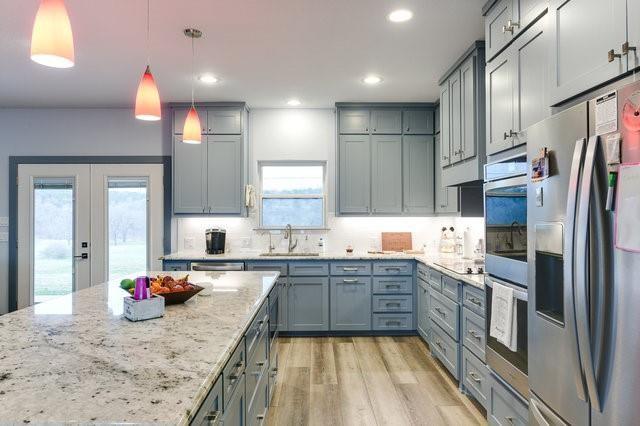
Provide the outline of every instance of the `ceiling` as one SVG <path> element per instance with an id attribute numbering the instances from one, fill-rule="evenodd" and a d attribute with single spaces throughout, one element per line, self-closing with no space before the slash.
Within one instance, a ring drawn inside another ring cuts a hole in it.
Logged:
<path id="1" fill-rule="evenodd" d="M 303 107 L 327 107 L 341 101 L 434 101 L 438 96 L 437 80 L 474 40 L 483 38 L 482 0 L 151 0 L 151 65 L 163 102 L 189 101 L 190 97 L 191 50 L 189 41 L 181 32 L 187 26 L 203 30 L 203 38 L 196 42 L 195 73 L 210 72 L 221 78 L 215 85 L 196 84 L 196 101 L 246 101 L 250 107 L 282 107 L 292 97 L 300 99 Z M 0 106 L 27 107 L 121 107 L 133 104 L 137 86 L 146 63 L 146 0 L 66 0 L 74 34 L 76 65 L 70 69 L 53 69 L 36 64 L 29 59 L 31 29 L 38 4 L 37 0 L 0 0 L 0 55 L 3 59 L 0 71 Z M 414 12 L 414 18 L 406 23 L 394 24 L 385 19 L 388 13 L 396 8 L 408 8 Z M 366 86 L 360 81 L 368 72 L 380 75 L 385 80 L 377 86 Z"/>

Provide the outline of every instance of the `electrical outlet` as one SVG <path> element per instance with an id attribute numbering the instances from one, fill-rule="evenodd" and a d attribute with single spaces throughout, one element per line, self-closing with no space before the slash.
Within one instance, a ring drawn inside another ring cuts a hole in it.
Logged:
<path id="1" fill-rule="evenodd" d="M 7 217 L 0 217 L 0 227 L 7 227 L 9 224 L 9 218 Z"/>
<path id="2" fill-rule="evenodd" d="M 195 243 L 195 242 L 194 238 L 190 237 L 184 239 L 184 248 L 187 249 L 194 249 Z"/>
<path id="3" fill-rule="evenodd" d="M 242 237 L 241 240 L 241 247 L 244 248 L 250 248 L 251 246 L 251 238 L 249 237 Z"/>
<path id="4" fill-rule="evenodd" d="M 0 242 L 8 242 L 9 236 L 10 235 L 6 232 L 0 232 Z"/>

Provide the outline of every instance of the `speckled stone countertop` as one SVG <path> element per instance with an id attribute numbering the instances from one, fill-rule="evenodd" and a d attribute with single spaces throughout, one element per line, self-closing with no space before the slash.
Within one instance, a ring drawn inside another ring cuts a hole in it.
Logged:
<path id="1" fill-rule="evenodd" d="M 0 317 L 0 423 L 137 423 L 186 424 L 202 401 L 279 276 L 273 272 L 189 272 L 191 283 L 208 282 L 212 289 L 211 296 L 196 296 L 184 304 L 167 306 L 163 318 L 133 323 L 122 317 L 124 291 L 114 282 L 103 284 L 5 315 Z M 177 277 L 184 276 L 184 272 L 171 273 Z"/>
<path id="2" fill-rule="evenodd" d="M 164 256 L 163 260 L 213 261 L 267 261 L 276 262 L 280 261 L 301 260 L 313 261 L 324 260 L 416 260 L 453 278 L 482 289 L 484 288 L 484 274 L 463 274 L 457 273 L 447 267 L 455 263 L 462 267 L 474 266 L 474 262 L 454 254 L 432 253 L 422 254 L 392 253 L 378 253 L 356 252 L 349 254 L 342 252 L 325 253 L 318 256 L 298 256 L 294 253 L 286 256 L 261 256 L 259 252 L 239 252 L 210 255 L 202 251 L 191 250 L 172 253 Z"/>

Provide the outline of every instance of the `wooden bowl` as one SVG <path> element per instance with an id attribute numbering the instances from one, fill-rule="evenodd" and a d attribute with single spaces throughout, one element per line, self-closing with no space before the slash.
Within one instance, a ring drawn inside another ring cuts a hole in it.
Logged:
<path id="1" fill-rule="evenodd" d="M 170 292 L 157 294 L 165 299 L 165 306 L 170 305 L 183 303 L 185 302 L 204 289 L 203 287 L 194 284 L 190 284 L 195 288 L 192 290 L 185 290 L 178 292 Z"/>

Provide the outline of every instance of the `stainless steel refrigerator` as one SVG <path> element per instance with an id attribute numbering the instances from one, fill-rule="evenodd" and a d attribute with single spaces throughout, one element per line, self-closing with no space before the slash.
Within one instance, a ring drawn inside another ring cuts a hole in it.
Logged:
<path id="1" fill-rule="evenodd" d="M 615 425 L 640 424 L 640 254 L 616 249 L 614 243 L 614 212 L 607 209 L 609 174 L 618 166 L 609 164 L 615 156 L 604 144 L 615 143 L 615 133 L 621 134 L 621 159 L 623 163 L 640 162 L 640 87 L 640 83 L 633 83 L 565 110 L 527 129 L 527 160 L 537 167 L 529 171 L 527 193 L 528 269 L 529 293 L 528 316 L 528 365 L 530 393 L 530 424 Z"/>

